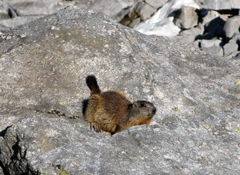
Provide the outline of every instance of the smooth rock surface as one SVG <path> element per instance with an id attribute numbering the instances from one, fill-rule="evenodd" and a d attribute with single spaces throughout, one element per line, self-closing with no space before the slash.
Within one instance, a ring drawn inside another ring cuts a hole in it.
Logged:
<path id="1" fill-rule="evenodd" d="M 240 45 L 240 34 L 234 34 L 232 38 L 229 42 L 230 43 L 225 44 L 223 48 L 224 50 L 224 57 L 229 57 L 237 55 Z"/>
<path id="2" fill-rule="evenodd" d="M 221 47 L 221 40 L 214 38 L 216 39 L 208 40 L 201 40 L 201 49 L 206 52 L 214 54 L 222 57 L 223 55 L 223 51 Z"/>
<path id="3" fill-rule="evenodd" d="M 174 21 L 175 25 L 176 25 L 182 29 L 188 29 L 192 28 L 198 24 L 198 16 L 196 12 L 196 9 L 192 7 L 183 6 L 179 11 L 174 19 Z"/>
<path id="4" fill-rule="evenodd" d="M 203 26 L 204 25 L 209 22 L 215 19 L 216 18 L 220 17 L 220 14 L 216 11 L 209 11 L 203 10 L 205 11 L 203 12 L 207 14 L 203 16 L 203 17 L 201 22 Z"/>
<path id="5" fill-rule="evenodd" d="M 224 30 L 226 37 L 231 38 L 232 38 L 234 34 L 239 34 L 240 32 L 240 16 L 235 16 L 227 20 L 224 26 Z"/>
<path id="6" fill-rule="evenodd" d="M 240 91 L 240 62 L 236 59 L 231 61 L 202 52 L 189 45 L 177 42 L 164 37 L 147 36 L 118 24 L 104 15 L 91 11 L 86 11 L 81 9 L 67 8 L 58 13 L 16 28 L 1 36 L 0 54 L 0 116 L 1 120 L 0 127 L 1 133 L 0 140 L 0 164 L 4 172 L 11 174 L 16 170 L 46 174 L 193 174 L 237 174 L 240 170 L 240 139 L 239 135 Z M 110 137 L 106 132 L 98 134 L 90 130 L 87 122 L 83 120 L 82 109 L 83 101 L 89 97 L 90 92 L 85 83 L 85 77 L 90 74 L 95 74 L 102 90 L 121 90 L 132 100 L 147 100 L 154 103 L 158 110 L 152 126 L 136 126 Z"/>
<path id="7" fill-rule="evenodd" d="M 166 0 L 145 0 L 146 4 L 147 3 L 156 9 L 157 9 L 162 6 L 168 1 Z"/>
<path id="8" fill-rule="evenodd" d="M 190 29 L 192 30 L 185 30 L 180 33 L 179 36 L 175 37 L 174 38 L 174 39 L 178 39 L 182 42 L 187 43 L 189 44 L 194 42 L 196 38 L 197 35 L 198 37 L 199 33 L 203 33 L 204 29 L 204 28 L 200 26 L 201 27 L 197 27 Z"/>
<path id="9" fill-rule="evenodd" d="M 144 21 L 150 18 L 152 14 L 154 14 L 156 11 L 157 10 L 148 4 L 146 3 L 142 3 L 144 4 L 140 5 L 140 8 L 136 7 L 136 13 L 139 14 L 139 15 L 141 19 L 142 20 Z"/>
<path id="10" fill-rule="evenodd" d="M 206 9 L 215 10 L 232 9 L 240 9 L 240 1 L 238 0 L 227 0 L 229 1 L 217 0 L 212 1 L 210 0 L 195 0 L 198 2 L 201 4 L 202 4 L 202 8 Z"/>

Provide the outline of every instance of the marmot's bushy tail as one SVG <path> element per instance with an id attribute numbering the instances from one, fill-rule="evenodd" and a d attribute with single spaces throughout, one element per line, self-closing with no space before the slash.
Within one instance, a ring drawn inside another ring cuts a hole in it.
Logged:
<path id="1" fill-rule="evenodd" d="M 97 83 L 96 77 L 94 75 L 90 75 L 86 77 L 86 81 L 87 85 L 91 91 L 91 94 L 100 94 L 101 92 L 101 91 Z"/>

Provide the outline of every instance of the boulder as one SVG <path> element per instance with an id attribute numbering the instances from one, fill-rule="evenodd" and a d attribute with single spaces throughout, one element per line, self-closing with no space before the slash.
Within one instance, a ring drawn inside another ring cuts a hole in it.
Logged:
<path id="1" fill-rule="evenodd" d="M 9 13 L 8 9 L 9 11 L 9 7 L 7 3 L 8 2 L 2 1 L 0 3 L 0 15 L 1 13 L 0 17 L 2 17 L 0 19 L 10 18 Z"/>
<path id="2" fill-rule="evenodd" d="M 158 9 L 164 5 L 167 1 L 168 0 L 145 0 L 146 3 L 150 5 L 156 9 Z"/>
<path id="3" fill-rule="evenodd" d="M 213 20 L 216 19 L 218 19 L 220 17 L 220 13 L 219 13 L 216 11 L 208 10 L 210 11 L 205 10 L 201 10 L 202 21 L 201 24 L 204 25 L 207 23 L 208 23 Z M 219 22 L 222 23 L 222 22 L 223 21 Z"/>
<path id="4" fill-rule="evenodd" d="M 234 34 L 238 34 L 240 31 L 240 16 L 235 16 L 233 17 L 228 19 L 225 24 L 224 26 L 224 30 L 226 37 L 231 38 L 232 38 Z"/>
<path id="5" fill-rule="evenodd" d="M 128 26 L 131 28 L 133 28 L 141 22 L 141 19 L 139 18 L 135 18 L 135 20 L 134 18 Z"/>
<path id="6" fill-rule="evenodd" d="M 192 7 L 184 6 L 183 5 L 175 17 L 174 20 L 175 26 L 176 24 L 179 28 L 184 29 L 188 29 L 192 28 L 198 24 L 198 16 L 196 12 L 196 9 Z"/>
<path id="7" fill-rule="evenodd" d="M 177 39 L 185 43 L 189 43 L 187 44 L 193 43 L 196 39 L 196 37 L 202 34 L 204 30 L 204 28 L 200 26 L 187 30 L 184 30 L 180 32 L 179 36 L 173 37 L 175 38 L 179 38 Z"/>
<path id="8" fill-rule="evenodd" d="M 204 51 L 208 53 L 214 54 L 219 56 L 223 56 L 223 50 L 221 46 L 221 42 L 222 42 L 221 40 L 214 38 L 216 39 L 208 40 L 201 40 L 201 43 L 200 48 Z"/>
<path id="9" fill-rule="evenodd" d="M 152 14 L 156 12 L 156 9 L 151 6 L 148 4 L 144 2 L 140 2 L 134 7 L 134 11 L 137 12 L 135 13 L 139 15 L 142 21 L 144 21 L 150 18 Z"/>
<path id="10" fill-rule="evenodd" d="M 235 56 L 238 52 L 238 47 L 239 47 L 236 41 L 234 40 L 229 40 L 231 41 L 223 46 L 224 52 L 224 57 L 228 57 Z"/>
<path id="11" fill-rule="evenodd" d="M 5 174 L 35 174 L 39 173 L 46 174 L 190 174 L 194 173 L 199 174 L 236 174 L 240 171 L 239 148 L 239 110 L 239 83 L 240 79 L 239 60 L 231 61 L 202 52 L 192 46 L 178 42 L 165 37 L 147 36 L 116 23 L 108 17 L 96 12 L 69 7 L 55 14 L 29 23 L 11 30 L 0 38 L 0 98 L 0 151 L 0 164 Z M 89 125 L 84 119 L 82 111 L 90 92 L 85 82 L 85 77 L 90 74 L 96 75 L 100 86 L 103 91 L 110 90 L 119 90 L 125 93 L 131 100 L 149 100 L 156 106 L 158 111 L 154 118 L 151 126 L 136 126 L 111 136 L 107 133 L 96 133 L 89 129 Z"/>
<path id="12" fill-rule="evenodd" d="M 240 34 L 234 34 L 232 38 L 228 43 L 224 45 L 223 50 L 224 48 L 224 57 L 231 57 L 237 55 L 240 44 L 239 46 L 240 36 Z"/>
<path id="13" fill-rule="evenodd" d="M 234 9 L 240 9 L 240 1 L 238 0 L 230 0 L 226 1 L 218 0 L 213 1 L 205 0 L 195 0 L 200 4 L 201 4 L 203 9 L 214 10 L 224 10 L 229 9 L 227 10 Z"/>

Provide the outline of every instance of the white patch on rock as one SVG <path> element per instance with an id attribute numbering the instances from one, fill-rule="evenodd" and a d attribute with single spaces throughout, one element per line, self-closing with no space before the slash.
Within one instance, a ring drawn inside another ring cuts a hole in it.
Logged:
<path id="1" fill-rule="evenodd" d="M 167 3 L 153 15 L 153 17 L 143 23 L 140 24 L 135 27 L 134 29 L 142 33 L 149 35 L 167 36 L 170 37 L 177 36 L 179 33 L 181 29 L 178 27 L 174 25 L 173 21 L 174 17 L 172 16 L 171 15 L 172 12 L 177 10 L 184 6 L 195 7 L 193 8 L 199 9 L 199 6 L 192 0 L 172 0 Z"/>

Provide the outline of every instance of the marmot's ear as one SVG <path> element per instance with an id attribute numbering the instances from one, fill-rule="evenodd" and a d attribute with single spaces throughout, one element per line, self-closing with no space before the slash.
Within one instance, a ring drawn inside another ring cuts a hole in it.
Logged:
<path id="1" fill-rule="evenodd" d="M 135 111 L 136 107 L 137 107 L 135 103 L 131 103 L 133 104 L 129 104 L 128 107 L 128 114 L 129 114 L 134 111 Z"/>
<path id="2" fill-rule="evenodd" d="M 138 103 L 136 101 L 134 102 L 133 103 L 128 105 L 128 109 L 134 109 L 138 107 Z"/>

